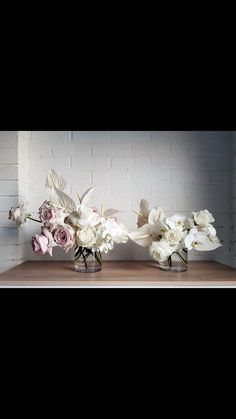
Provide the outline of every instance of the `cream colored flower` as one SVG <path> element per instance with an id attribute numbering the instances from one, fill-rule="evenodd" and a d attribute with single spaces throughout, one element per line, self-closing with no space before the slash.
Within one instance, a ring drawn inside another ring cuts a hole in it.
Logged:
<path id="1" fill-rule="evenodd" d="M 149 252 L 150 256 L 155 260 L 159 262 L 164 262 L 174 251 L 173 247 L 169 246 L 169 244 L 163 239 L 162 238 L 159 242 L 155 241 L 154 241 L 150 247 Z"/>
<path id="2" fill-rule="evenodd" d="M 27 202 L 21 202 L 17 208 L 14 208 L 12 207 L 9 212 L 9 216 L 8 219 L 13 221 L 16 222 L 16 226 L 19 227 L 20 227 L 20 225 L 26 222 L 27 218 L 31 216 L 31 215 L 27 209 L 25 208 L 29 205 L 28 204 Z"/>
<path id="3" fill-rule="evenodd" d="M 210 223 L 214 222 L 215 220 L 210 212 L 206 209 L 198 212 L 193 212 L 193 217 L 196 224 L 197 225 L 202 228 L 204 228 L 208 227 Z"/>
<path id="4" fill-rule="evenodd" d="M 169 245 L 174 246 L 178 246 L 181 241 L 183 237 L 183 236 L 182 232 L 178 229 L 170 229 L 164 233 L 163 237 Z"/>
<path id="5" fill-rule="evenodd" d="M 154 207 L 149 214 L 148 221 L 151 224 L 155 224 L 159 222 L 164 220 L 165 218 L 165 214 L 161 207 Z"/>
<path id="6" fill-rule="evenodd" d="M 86 227 L 81 230 L 78 230 L 77 233 L 77 239 L 78 245 L 83 247 L 90 248 L 92 247 L 96 240 L 96 238 L 92 228 Z"/>
<path id="7" fill-rule="evenodd" d="M 167 226 L 162 222 L 158 221 L 154 224 L 146 224 L 140 228 L 128 234 L 129 238 L 138 244 L 139 245 L 148 248 L 150 247 L 153 241 L 156 241 L 160 239 L 160 236 L 168 230 Z"/>
<path id="8" fill-rule="evenodd" d="M 185 245 L 188 250 L 190 250 L 194 249 L 198 251 L 209 251 L 214 250 L 221 246 L 222 246 L 219 240 L 216 236 L 211 236 L 207 230 L 198 230 L 197 228 L 193 228 L 186 237 L 185 240 Z"/>
<path id="9" fill-rule="evenodd" d="M 83 205 L 82 205 L 78 208 L 78 212 L 79 218 L 78 223 L 79 227 L 83 228 L 84 227 L 90 227 L 98 225 L 100 222 L 100 217 L 98 213 L 93 211 L 94 210 L 90 207 Z"/>
<path id="10" fill-rule="evenodd" d="M 166 219 L 166 224 L 172 229 L 178 229 L 182 231 L 184 229 L 186 220 L 186 216 L 182 215 L 172 215 L 174 216 L 168 217 Z"/>

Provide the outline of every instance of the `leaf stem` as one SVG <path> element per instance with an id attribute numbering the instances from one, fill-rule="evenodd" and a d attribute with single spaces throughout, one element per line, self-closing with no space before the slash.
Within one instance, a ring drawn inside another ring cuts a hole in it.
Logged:
<path id="1" fill-rule="evenodd" d="M 179 259 L 180 257 L 182 261 L 187 265 L 187 261 L 181 256 L 179 252 L 175 252 L 179 257 Z"/>
<path id="2" fill-rule="evenodd" d="M 39 220 L 37 220 L 31 217 L 26 217 L 29 219 L 36 222 L 41 223 L 41 221 Z"/>
<path id="3" fill-rule="evenodd" d="M 88 268 L 86 260 L 84 253 L 84 248 L 82 251 L 82 254 L 84 262 L 86 269 L 87 271 Z"/>

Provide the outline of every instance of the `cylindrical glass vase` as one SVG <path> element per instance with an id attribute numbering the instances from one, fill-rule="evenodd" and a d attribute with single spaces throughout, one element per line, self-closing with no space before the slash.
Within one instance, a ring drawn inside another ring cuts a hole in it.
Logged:
<path id="1" fill-rule="evenodd" d="M 97 272 L 102 270 L 102 257 L 100 251 L 93 251 L 89 249 L 82 247 L 78 247 L 75 249 L 74 258 L 74 265 L 75 271 L 83 273 L 92 273 Z"/>
<path id="2" fill-rule="evenodd" d="M 159 263 L 160 267 L 160 269 L 167 271 L 180 272 L 187 271 L 188 261 L 188 250 L 184 248 L 184 249 L 180 250 L 182 251 L 174 252 L 166 261 Z"/>

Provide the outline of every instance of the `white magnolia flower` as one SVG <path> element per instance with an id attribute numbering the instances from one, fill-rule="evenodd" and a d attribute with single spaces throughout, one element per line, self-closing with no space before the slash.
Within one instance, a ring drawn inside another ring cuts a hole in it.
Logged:
<path id="1" fill-rule="evenodd" d="M 77 233 L 77 239 L 78 245 L 84 247 L 88 248 L 92 248 L 94 244 L 96 241 L 96 237 L 92 228 L 88 227 L 86 227 L 81 230 L 78 230 Z"/>
<path id="2" fill-rule="evenodd" d="M 196 229 L 198 228 L 193 228 L 186 237 L 185 240 L 185 245 L 188 250 L 190 250 L 194 249 L 200 251 L 209 251 L 214 250 L 221 246 L 222 246 L 219 240 L 216 236 L 208 235 L 210 234 L 206 231 Z"/>
<path id="3" fill-rule="evenodd" d="M 193 212 L 193 217 L 196 224 L 202 228 L 204 228 L 208 227 L 210 223 L 214 222 L 215 220 L 210 212 L 206 209 L 198 212 Z"/>
<path id="4" fill-rule="evenodd" d="M 81 205 L 78 209 L 79 219 L 78 223 L 80 227 L 90 227 L 98 225 L 100 222 L 100 217 L 98 213 L 93 211 L 92 208 L 87 206 Z"/>
<path id="5" fill-rule="evenodd" d="M 170 229 L 164 233 L 163 237 L 168 244 L 175 247 L 179 245 L 183 237 L 183 234 L 180 229 Z"/>
<path id="6" fill-rule="evenodd" d="M 178 229 L 182 231 L 184 229 L 186 220 L 187 219 L 186 216 L 182 215 L 173 215 L 173 216 L 166 218 L 166 223 L 170 228 L 174 230 L 174 229 Z"/>
<path id="7" fill-rule="evenodd" d="M 159 262 L 164 262 L 174 251 L 173 247 L 169 246 L 169 244 L 163 239 L 162 238 L 159 242 L 155 241 L 154 241 L 150 247 L 149 252 L 149 253 L 151 257 Z"/>

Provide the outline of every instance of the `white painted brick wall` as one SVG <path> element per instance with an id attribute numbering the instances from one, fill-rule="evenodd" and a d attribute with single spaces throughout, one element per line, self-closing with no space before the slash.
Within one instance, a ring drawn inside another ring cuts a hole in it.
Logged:
<path id="1" fill-rule="evenodd" d="M 60 170 L 68 183 L 67 191 L 74 199 L 77 192 L 82 192 L 93 184 L 97 187 L 93 196 L 94 203 L 99 207 L 104 203 L 106 207 L 116 207 L 122 211 L 118 218 L 125 223 L 130 231 L 136 227 L 136 216 L 132 213 L 132 209 L 138 209 L 140 199 L 144 197 L 150 201 L 150 205 L 161 205 L 169 215 L 180 211 L 187 214 L 191 211 L 207 208 L 214 213 L 219 235 L 224 242 L 224 248 L 208 253 L 190 252 L 190 259 L 227 259 L 228 255 L 231 202 L 229 198 L 230 190 L 230 163 L 232 132 L 226 132 L 122 132 L 82 132 L 78 131 L 50 132 L 42 132 L 36 131 L 29 139 L 29 199 L 34 215 L 37 216 L 38 208 L 46 197 L 44 187 L 46 174 L 49 169 Z M 116 246 L 115 250 L 103 258 L 107 259 L 149 259 L 147 251 L 129 241 L 126 245 Z M 72 255 L 56 249 L 54 253 L 54 259 L 71 259 Z M 31 221 L 27 227 L 28 240 L 40 227 Z M 28 245 L 28 259 L 39 259 Z M 41 257 L 43 261 L 51 257 Z"/>
<path id="2" fill-rule="evenodd" d="M 131 230 L 136 227 L 136 215 L 132 213 L 132 209 L 138 209 L 141 197 L 149 200 L 151 206 L 161 205 L 168 215 L 179 212 L 188 215 L 190 211 L 208 208 L 215 216 L 215 224 L 219 236 L 224 242 L 224 246 L 216 251 L 207 253 L 190 252 L 190 259 L 214 259 L 236 267 L 236 227 L 236 206 L 236 137 L 230 132 L 92 132 L 69 131 L 0 132 L 0 251 L 0 271 L 7 269 L 26 259 L 51 260 L 49 256 L 39 258 L 32 251 L 30 241 L 33 234 L 40 231 L 40 225 L 30 221 L 18 230 L 7 219 L 9 207 L 15 205 L 20 201 L 28 198 L 33 215 L 37 218 L 38 208 L 47 197 L 45 191 L 45 180 L 48 169 L 54 169 L 61 172 L 68 182 L 66 192 L 75 198 L 77 192 L 82 193 L 92 185 L 97 186 L 92 200 L 99 207 L 104 203 L 106 207 L 115 207 L 121 210 L 119 218 Z M 107 259 L 149 259 L 147 251 L 130 241 L 125 245 L 117 245 L 113 252 L 103 257 Z M 59 249 L 55 249 L 53 259 L 72 259 L 72 252 L 66 254 Z"/>
<path id="3" fill-rule="evenodd" d="M 231 200 L 231 218 L 229 235 L 230 237 L 230 244 L 229 248 L 230 252 L 230 265 L 236 268 L 236 133 L 235 131 L 232 140 L 232 146 L 231 167 L 231 182 L 230 184 L 231 188 L 230 192 Z"/>
<path id="4" fill-rule="evenodd" d="M 30 132 L 16 131 L 1 131 L 0 134 L 0 272 L 7 270 L 21 263 L 25 260 L 27 253 L 27 241 L 26 228 L 17 229 L 14 223 L 8 220 L 8 214 L 9 210 L 12 206 L 16 206 L 22 201 L 26 201 L 28 194 L 28 170 L 29 166 L 28 153 L 28 142 L 30 138 Z"/>

